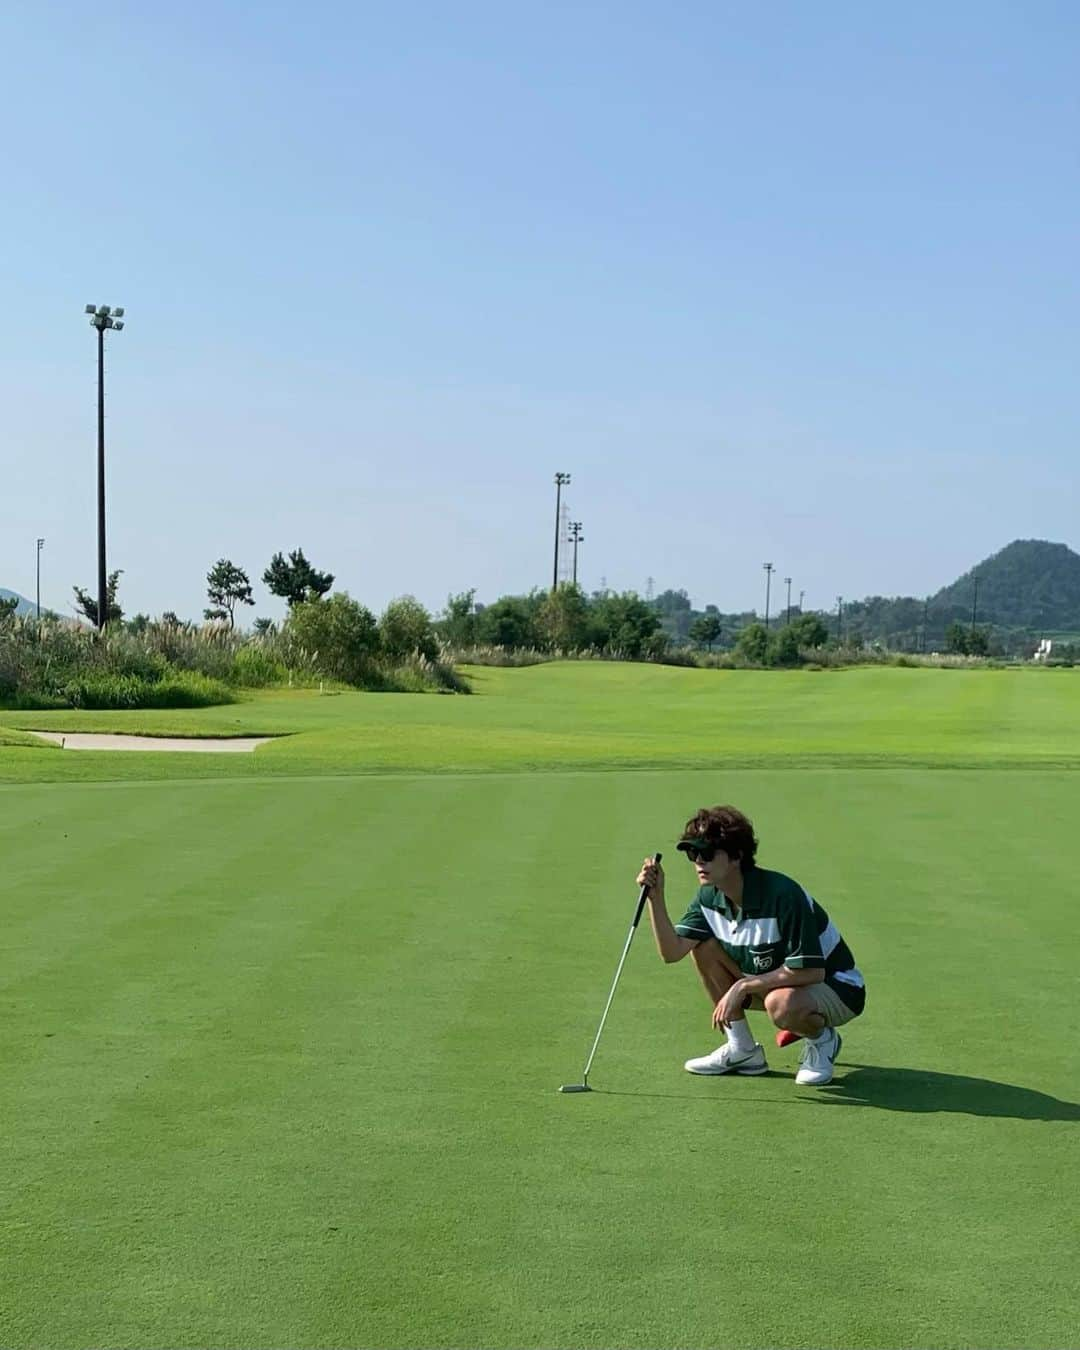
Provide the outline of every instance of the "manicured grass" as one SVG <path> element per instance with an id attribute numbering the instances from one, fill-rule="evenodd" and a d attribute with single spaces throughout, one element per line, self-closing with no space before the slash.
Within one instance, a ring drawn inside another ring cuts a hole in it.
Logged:
<path id="1" fill-rule="evenodd" d="M 875 668 L 814 672 L 704 671 L 613 663 L 567 662 L 519 669 L 471 668 L 477 698 L 269 691 L 241 704 L 198 710 L 109 713 L 0 713 L 0 727 L 78 730 L 116 730 L 178 735 L 275 734 L 283 738 L 248 756 L 181 758 L 100 756 L 93 751 L 48 758 L 0 748 L 0 780 L 123 777 L 240 777 L 330 773 L 519 771 L 542 768 L 684 768 L 726 765 L 795 767 L 799 765 L 898 766 L 1080 765 L 1080 672 L 1065 670 L 978 671 Z"/>
<path id="2" fill-rule="evenodd" d="M 3 939 L 0 1116 L 4 1121 L 0 1344 L 7 1346 L 761 1347 L 1057 1347 L 1074 1342 L 1080 1254 L 1072 1180 L 1080 1163 L 1080 1054 L 1068 1019 L 1080 954 L 1072 893 L 1080 865 L 1080 775 L 1040 761 L 1077 759 L 1070 672 L 996 676 L 1034 691 L 1012 724 L 1002 711 L 1015 694 L 968 681 L 968 672 L 868 672 L 941 681 L 891 703 L 896 742 L 932 759 L 936 728 L 950 756 L 1006 760 L 1026 770 L 888 768 L 889 720 L 881 695 L 826 673 L 786 732 L 794 754 L 825 745 L 836 767 L 733 768 L 721 746 L 709 768 L 631 771 L 596 756 L 607 772 L 512 772 L 508 744 L 533 765 L 549 718 L 572 749 L 603 718 L 615 751 L 649 763 L 677 724 L 688 750 L 706 756 L 685 720 L 696 698 L 710 738 L 727 724 L 695 686 L 650 685 L 636 667 L 493 671 L 489 698 L 284 699 L 195 714 L 207 731 L 216 712 L 292 722 L 296 739 L 254 756 L 251 780 L 170 781 L 167 767 L 213 758 L 3 750 L 0 765 L 46 761 L 114 781 L 12 782 L 0 789 Z M 699 803 L 738 801 L 763 833 L 762 861 L 803 879 L 835 917 L 869 979 L 869 1011 L 849 1028 L 836 1085 L 818 1092 L 793 1085 L 797 1051 L 768 1048 L 774 1073 L 761 1079 L 691 1079 L 680 1064 L 716 1044 L 690 964 L 664 968 L 640 931 L 593 1070 L 594 1095 L 559 1096 L 556 1086 L 579 1077 L 635 903 L 634 871 L 647 850 L 668 852 L 672 910 L 694 889 L 670 849 L 681 822 Z M 743 712 L 736 745 L 776 744 L 779 677 L 756 675 L 718 700 Z M 423 753 L 437 770 L 480 750 L 497 724 L 509 739 L 476 763 L 502 773 L 418 773 L 420 727 L 439 727 Z M 464 740 L 441 739 L 455 708 L 486 709 L 503 700 L 504 719 L 456 725 Z M 373 777 L 357 750 L 377 729 L 386 769 Z M 393 716 L 412 757 L 389 757 Z M 646 670 L 663 681 L 714 673 Z M 524 692 L 510 678 L 549 672 Z M 582 695 L 595 669 L 609 685 Z"/>

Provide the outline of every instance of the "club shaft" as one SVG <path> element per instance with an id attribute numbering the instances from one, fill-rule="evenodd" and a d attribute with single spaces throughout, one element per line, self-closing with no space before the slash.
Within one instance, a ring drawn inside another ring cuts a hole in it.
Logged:
<path id="1" fill-rule="evenodd" d="M 582 1083 L 586 1086 L 591 1067 L 617 987 L 637 927 L 641 917 L 649 888 L 644 884 L 641 889 L 635 914 L 628 933 L 590 1053 L 583 1072 Z M 662 856 L 659 852 L 654 857 L 654 862 L 659 862 Z"/>

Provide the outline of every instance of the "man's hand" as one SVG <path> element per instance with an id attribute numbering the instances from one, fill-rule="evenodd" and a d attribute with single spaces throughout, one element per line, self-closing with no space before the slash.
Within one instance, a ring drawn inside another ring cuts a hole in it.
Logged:
<path id="1" fill-rule="evenodd" d="M 645 885 L 649 887 L 650 897 L 663 901 L 665 886 L 665 875 L 661 864 L 655 862 L 651 857 L 647 857 L 644 861 L 641 869 L 637 877 L 637 882 L 639 886 Z"/>
<path id="2" fill-rule="evenodd" d="M 733 1020 L 737 1020 L 743 1013 L 744 1005 L 751 996 L 744 980 L 737 980 L 729 989 L 724 996 L 716 1005 L 712 1019 L 713 1028 L 719 1029 L 730 1024 Z"/>

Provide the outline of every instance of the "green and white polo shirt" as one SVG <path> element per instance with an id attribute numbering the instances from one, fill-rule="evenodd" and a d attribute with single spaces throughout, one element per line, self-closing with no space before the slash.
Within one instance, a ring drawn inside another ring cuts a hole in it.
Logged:
<path id="1" fill-rule="evenodd" d="M 865 985 L 851 952 L 825 911 L 795 880 L 781 873 L 753 866 L 745 873 L 743 900 L 737 914 L 721 891 L 712 886 L 702 886 L 675 930 L 681 936 L 695 941 L 715 937 L 745 975 L 765 974 L 786 965 L 789 969 L 824 968 L 825 981 L 856 1014 L 864 1011 Z"/>

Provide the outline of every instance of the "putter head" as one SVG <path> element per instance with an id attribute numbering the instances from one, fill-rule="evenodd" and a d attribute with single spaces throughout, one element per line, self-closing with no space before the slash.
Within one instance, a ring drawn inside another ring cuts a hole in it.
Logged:
<path id="1" fill-rule="evenodd" d="M 558 1092 L 565 1093 L 575 1093 L 590 1092 L 592 1089 L 586 1084 L 577 1084 L 573 1085 L 561 1085 Z"/>

